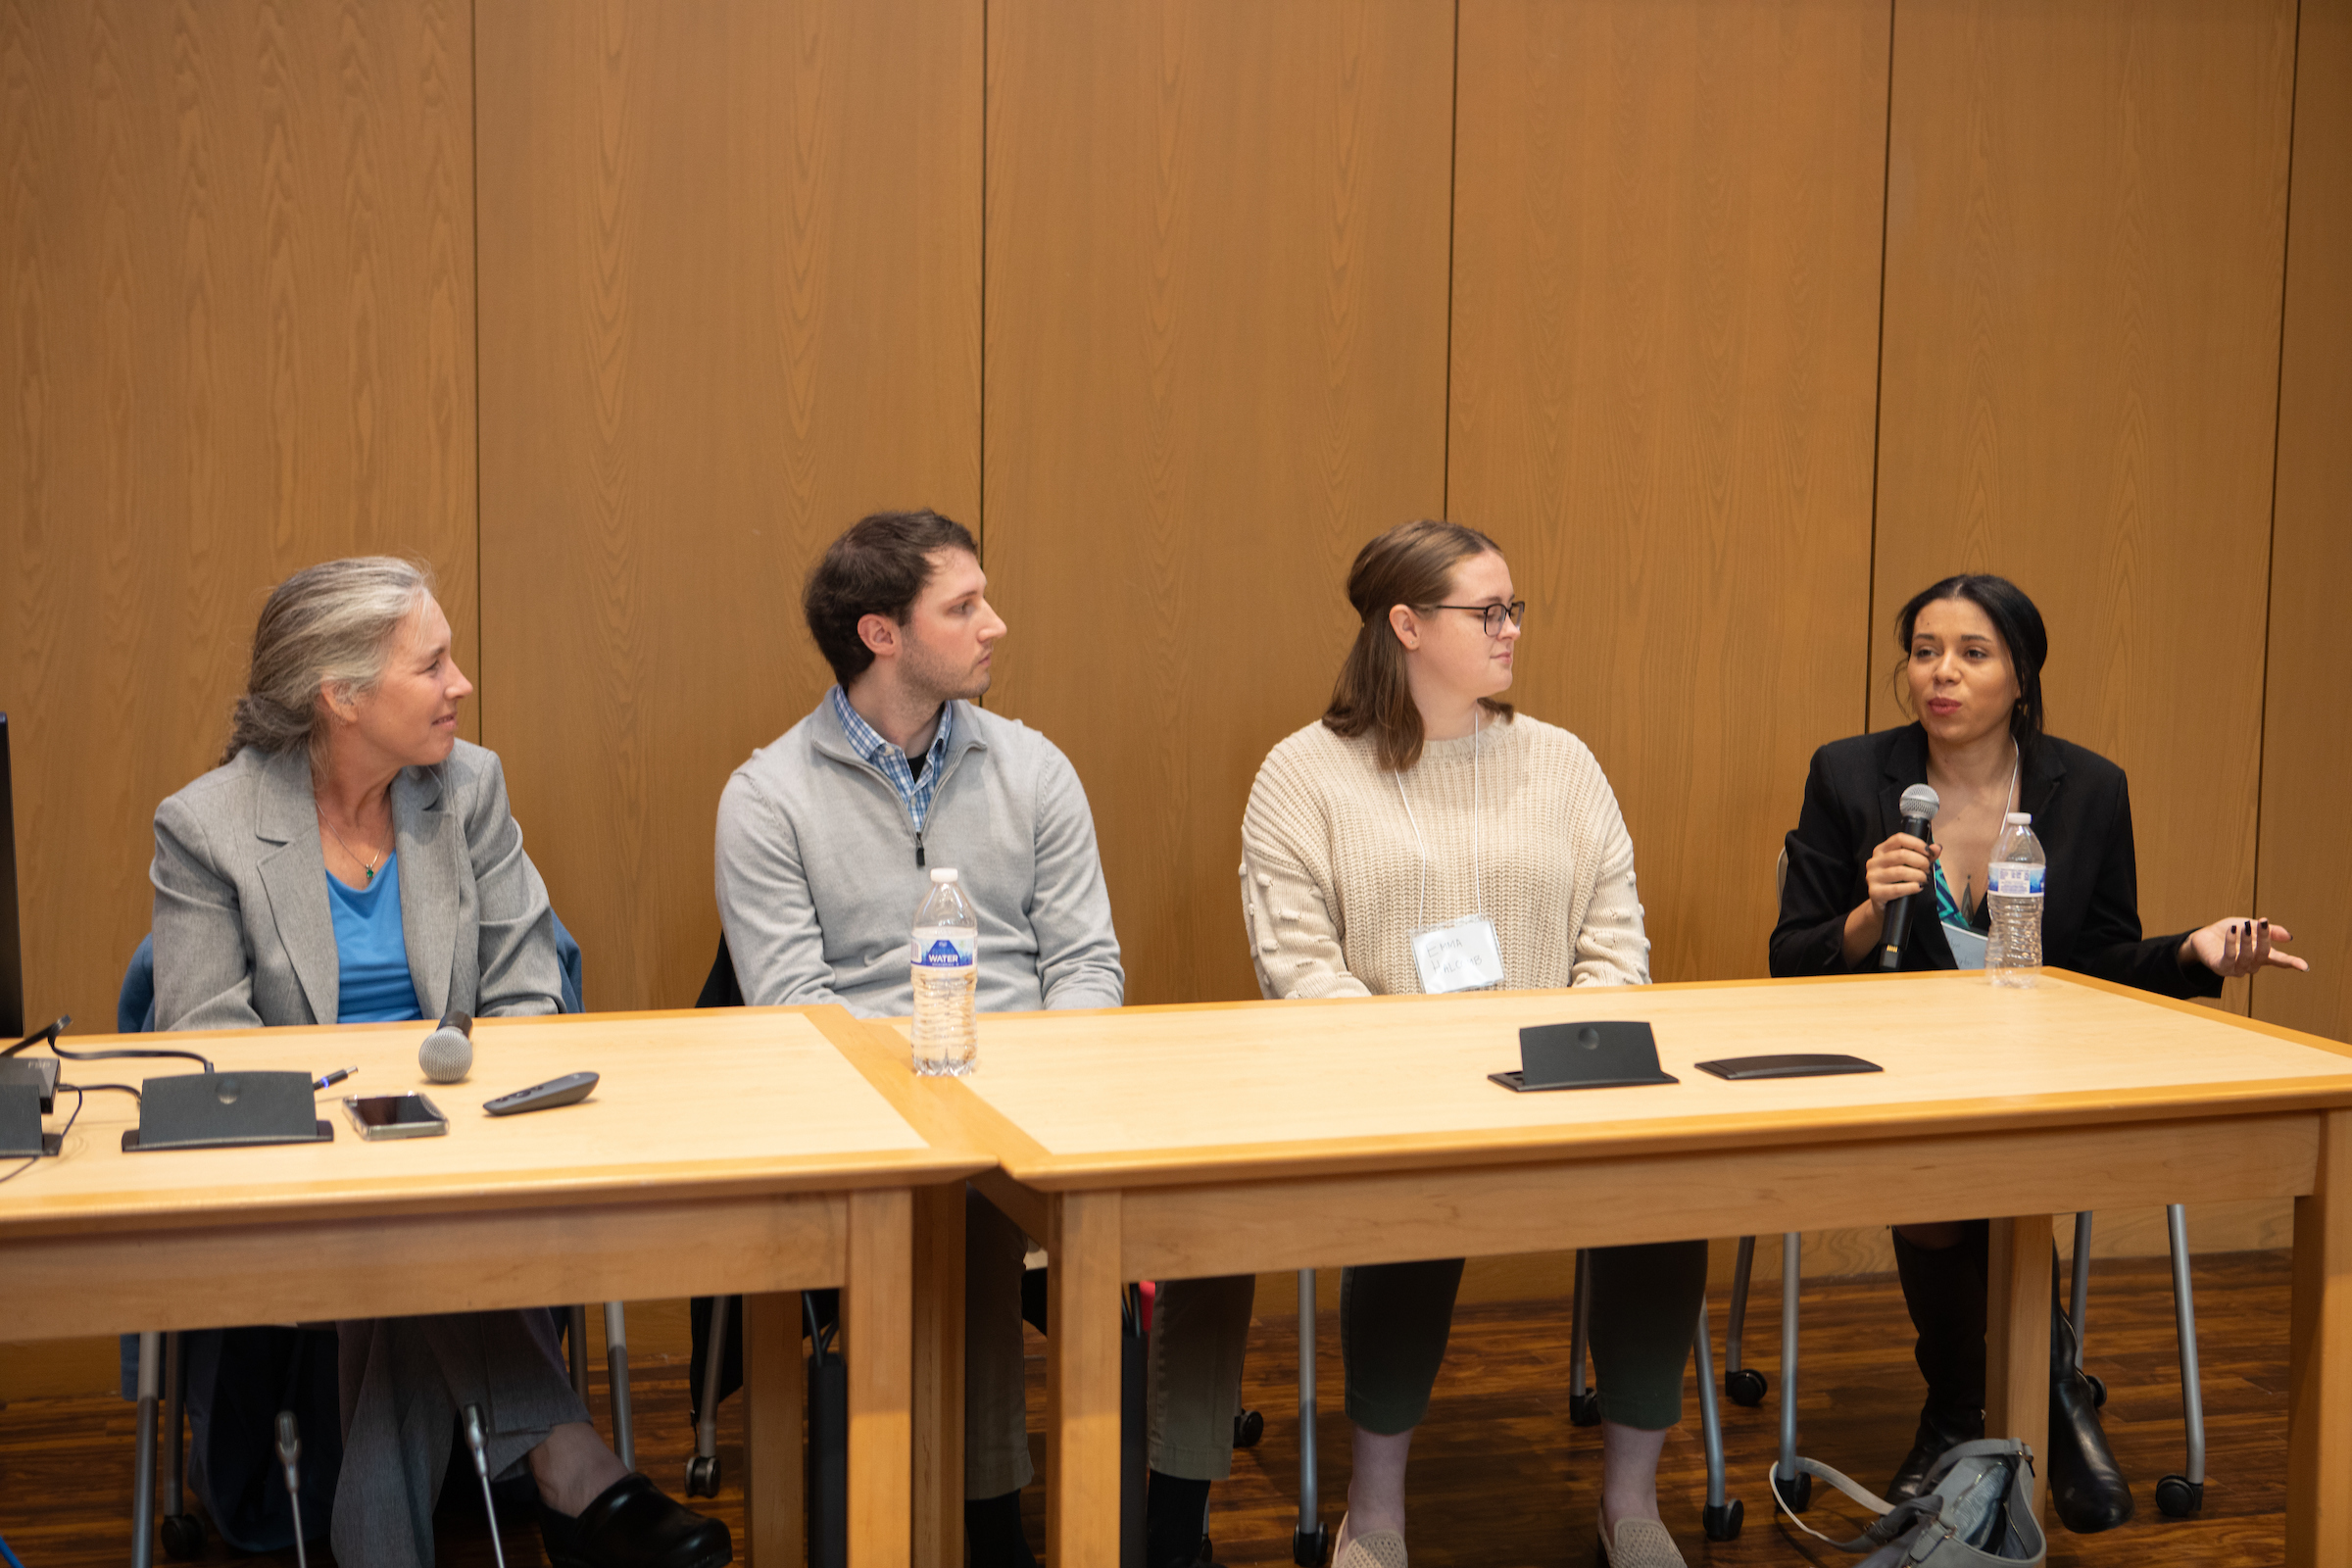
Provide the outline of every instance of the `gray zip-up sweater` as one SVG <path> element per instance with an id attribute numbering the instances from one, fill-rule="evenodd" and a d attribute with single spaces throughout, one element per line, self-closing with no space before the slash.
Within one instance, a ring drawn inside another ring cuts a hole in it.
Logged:
<path id="1" fill-rule="evenodd" d="M 1060 751 L 1035 730 L 960 702 L 955 705 L 950 746 L 919 840 L 904 805 L 882 771 L 858 757 L 827 702 L 736 770 L 721 796 L 716 828 L 716 895 L 728 947 L 745 1000 L 753 1005 L 841 1003 L 862 1017 L 904 1016 L 911 1011 L 908 936 L 933 867 L 955 866 L 979 914 L 978 1005 L 984 1012 L 1119 1006 L 1123 1000 L 1123 973 L 1089 806 L 1075 770 Z"/>

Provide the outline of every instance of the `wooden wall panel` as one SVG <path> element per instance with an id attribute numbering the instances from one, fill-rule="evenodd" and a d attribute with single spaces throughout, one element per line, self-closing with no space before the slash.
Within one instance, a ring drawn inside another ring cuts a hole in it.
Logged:
<path id="1" fill-rule="evenodd" d="M 591 1004 L 602 1008 L 690 1004 L 716 946 L 710 852 L 717 797 L 731 769 L 808 711 L 831 680 L 798 614 L 801 579 L 825 543 L 868 510 L 924 504 L 974 522 L 979 492 L 980 0 L 747 0 L 678 9 L 562 7 L 484 0 L 480 25 L 484 707 L 488 738 L 506 756 L 517 813 L 563 916 L 582 941 Z"/>
<path id="2" fill-rule="evenodd" d="M 2132 774 L 2143 922 L 2152 933 L 2246 911 L 2252 900 L 2294 17 L 2292 0 L 2237 5 L 2188 0 L 1902 0 L 1895 24 L 1872 693 L 1874 724 L 1901 722 L 1885 674 L 1898 660 L 1885 623 L 1913 591 L 1954 570 L 1998 570 L 2034 595 L 2051 630 L 2045 685 L 2052 730 L 2114 759 Z"/>
<path id="3" fill-rule="evenodd" d="M 1794 824 L 1810 751 L 1861 725 L 1861 626 L 1867 608 L 1888 15 L 1879 0 L 1796 0 L 1755 7 L 1646 0 L 1467 0 L 1462 10 L 1449 513 L 1502 542 L 1530 610 L 1513 698 L 1529 712 L 1580 732 L 1613 779 L 1636 846 L 1657 979 L 1763 975 L 1780 837 Z"/>
<path id="4" fill-rule="evenodd" d="M 1387 526 L 1443 510 L 1448 168 L 1453 10 L 1445 0 L 999 0 L 990 10 L 986 542 L 999 606 L 1010 624 L 992 706 L 1039 727 L 1074 760 L 1096 811 L 1133 1003 L 1253 997 L 1238 906 L 1239 824 L 1250 781 L 1272 743 L 1318 716 L 1355 623 L 1343 593 L 1346 568 L 1362 542 Z"/>
<path id="5" fill-rule="evenodd" d="M 462 661 L 472 660 L 475 607 L 470 16 L 464 0 L 364 0 L 291 8 L 245 0 L 171 5 L 134 0 L 16 0 L 0 6 L 0 218 L 8 295 L 0 340 L 0 565 L 10 627 L 0 642 L 0 696 L 13 735 L 28 1013 L 74 1012 L 83 1030 L 111 1030 L 122 964 L 150 922 L 151 817 L 157 803 L 216 760 L 263 596 L 286 572 L 326 558 L 378 550 L 421 557 L 437 567 Z"/>
<path id="6" fill-rule="evenodd" d="M 2295 949 L 2314 965 L 2311 974 L 2265 976 L 2254 984 L 2256 1016 L 2341 1039 L 2352 1037 L 2352 833 L 2336 807 L 2352 768 L 2352 665 L 2343 635 L 2344 601 L 2352 576 L 2352 0 L 2301 0 L 2297 57 L 2267 675 L 2257 902 L 2296 934 Z"/>

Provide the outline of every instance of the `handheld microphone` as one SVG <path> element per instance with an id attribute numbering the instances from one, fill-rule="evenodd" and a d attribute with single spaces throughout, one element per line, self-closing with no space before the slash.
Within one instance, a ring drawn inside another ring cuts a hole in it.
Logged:
<path id="1" fill-rule="evenodd" d="M 1939 808 L 1939 799 L 1934 789 L 1923 783 L 1907 788 L 1900 800 L 1901 832 L 1926 842 L 1934 819 Z M 1900 951 L 1905 935 L 1912 903 L 1923 895 L 1914 893 L 1895 901 L 1887 910 L 1880 968 L 1886 972 L 1898 968 Z"/>
<path id="2" fill-rule="evenodd" d="M 470 1070 L 473 1052 L 470 1039 L 471 1017 L 465 1011 L 453 1008 L 441 1018 L 439 1026 L 419 1045 L 418 1059 L 420 1069 L 431 1082 L 454 1083 L 465 1079 Z"/>

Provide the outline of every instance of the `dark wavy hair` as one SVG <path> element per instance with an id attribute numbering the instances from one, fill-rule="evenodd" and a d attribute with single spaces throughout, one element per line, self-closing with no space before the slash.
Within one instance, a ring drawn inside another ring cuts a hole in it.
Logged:
<path id="1" fill-rule="evenodd" d="M 904 626 L 912 606 L 933 573 L 932 556 L 941 550 L 959 550 L 979 559 L 979 549 L 968 529 L 929 509 L 867 514 L 835 540 L 808 573 L 803 593 L 804 614 L 811 636 L 844 688 L 873 664 L 873 655 L 858 632 L 858 623 L 866 614 L 881 614 Z"/>
<path id="2" fill-rule="evenodd" d="M 1358 633 L 1342 666 L 1322 723 L 1344 738 L 1373 732 L 1380 766 L 1398 773 L 1416 764 L 1425 742 L 1422 721 L 1407 685 L 1403 647 L 1388 619 L 1392 609 L 1401 604 L 1423 612 L 1446 599 L 1459 563 L 1500 548 L 1486 534 L 1457 523 L 1424 519 L 1399 525 L 1372 539 L 1359 552 L 1348 576 L 1347 595 L 1361 618 Z M 1510 704 L 1483 697 L 1479 705 L 1506 721 L 1514 712 Z"/>
<path id="3" fill-rule="evenodd" d="M 1964 600 L 1984 611 L 2006 649 L 2022 692 L 2010 713 L 2009 728 L 2022 756 L 2030 756 L 2045 732 L 2041 671 L 2047 658 L 2048 640 L 2043 618 L 2030 597 L 2006 578 L 1989 574 L 1957 574 L 1941 580 L 1916 594 L 1898 612 L 1893 627 L 1903 658 L 1891 673 L 1898 704 L 1907 708 L 1903 671 L 1910 659 L 1913 634 L 1919 614 L 1929 604 L 1948 600 Z"/>

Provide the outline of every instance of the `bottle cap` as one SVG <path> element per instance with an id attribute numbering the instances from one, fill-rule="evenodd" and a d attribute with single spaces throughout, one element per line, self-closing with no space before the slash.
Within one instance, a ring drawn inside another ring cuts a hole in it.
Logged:
<path id="1" fill-rule="evenodd" d="M 2016 826 L 2030 826 L 2032 822 L 2032 817 L 2030 813 L 2020 812 L 2010 812 L 2005 815 L 2004 820 L 2006 824 Z"/>
<path id="2" fill-rule="evenodd" d="M 960 878 L 957 869 L 950 867 L 940 867 L 930 870 L 930 880 L 935 884 L 955 883 Z"/>

